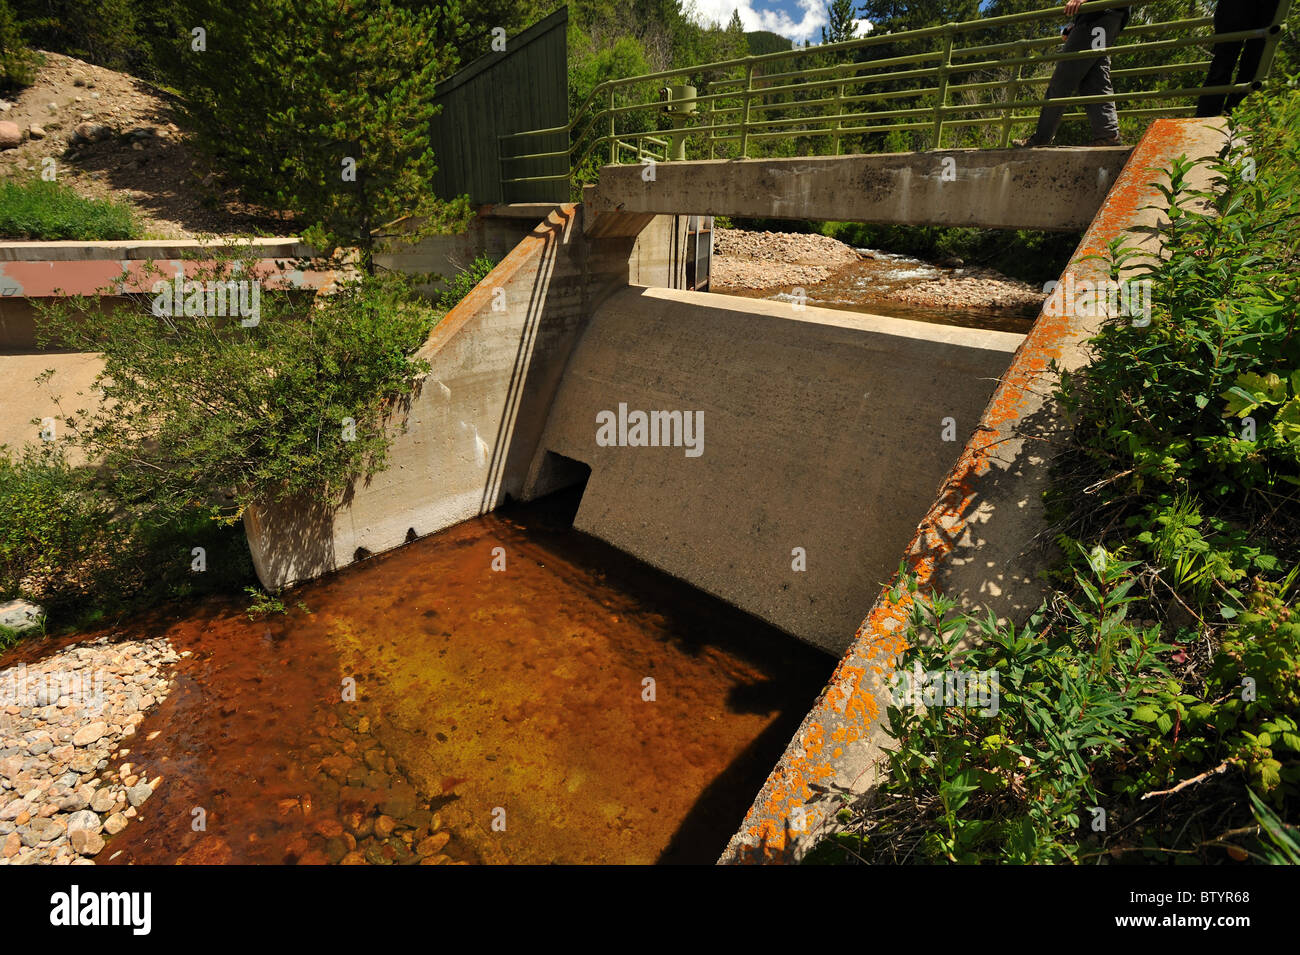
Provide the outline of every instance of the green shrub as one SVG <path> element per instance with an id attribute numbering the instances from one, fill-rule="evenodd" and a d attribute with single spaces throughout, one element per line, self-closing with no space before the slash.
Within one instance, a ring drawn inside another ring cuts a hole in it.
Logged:
<path id="1" fill-rule="evenodd" d="M 0 237 L 9 239 L 90 241 L 131 239 L 139 236 L 139 230 L 128 207 L 109 201 L 81 197 L 67 184 L 34 179 L 26 182 L 0 181 Z"/>
<path id="2" fill-rule="evenodd" d="M 468 267 L 457 272 L 437 294 L 437 307 L 444 312 L 449 311 L 469 294 L 491 271 L 495 266 L 495 261 L 485 254 L 480 254 Z"/>
<path id="3" fill-rule="evenodd" d="M 107 615 L 122 613 L 168 599 L 221 591 L 245 584 L 252 576 L 252 564 L 241 528 L 217 525 L 202 509 L 193 507 L 162 524 L 138 520 L 115 499 L 114 488 L 92 469 L 70 467 L 57 445 L 40 445 L 10 458 L 0 453 L 0 599 L 20 597 L 40 603 L 60 627 L 102 621 Z M 195 566 L 195 548 L 202 548 L 205 565 L 200 573 Z"/>
<path id="4" fill-rule="evenodd" d="M 1092 768 L 1145 732 L 1132 716 L 1147 694 L 1169 678 L 1162 657 L 1170 648 L 1161 641 L 1158 627 L 1143 627 L 1126 617 L 1133 595 L 1135 563 L 1118 561 L 1098 547 L 1076 574 L 1079 602 L 1064 597 L 1035 613 L 1023 627 L 999 627 L 994 618 L 954 613 L 952 600 L 915 594 L 908 629 L 911 646 L 898 665 L 903 674 L 917 667 L 926 674 L 994 674 L 996 706 L 916 705 L 898 699 L 888 708 L 888 733 L 894 741 L 879 798 L 836 843 L 871 861 L 1052 863 L 1077 860 L 1091 808 L 1102 803 Z"/>
<path id="5" fill-rule="evenodd" d="M 93 387 L 98 408 L 64 416 L 61 430 L 110 480 L 113 499 L 142 520 L 164 525 L 197 507 L 226 522 L 236 521 L 251 503 L 302 497 L 333 507 L 354 480 L 366 478 L 383 468 L 390 440 L 383 422 L 409 394 L 426 365 L 412 356 L 439 317 L 433 308 L 417 300 L 401 276 L 388 275 L 352 282 L 333 293 L 306 300 L 300 295 L 268 292 L 262 296 L 256 325 L 224 317 L 154 315 L 152 295 L 139 296 L 134 307 L 104 310 L 95 298 L 75 300 L 46 312 L 38 323 L 44 341 L 104 355 L 104 369 Z M 215 281 L 246 273 L 247 264 L 229 263 L 191 281 Z"/>
<path id="6" fill-rule="evenodd" d="M 84 592 L 98 583 L 97 567 L 101 567 L 121 542 L 111 518 L 111 505 L 84 482 L 52 445 L 44 445 L 14 460 L 0 453 L 0 598 L 22 597 L 47 601 L 51 596 Z"/>

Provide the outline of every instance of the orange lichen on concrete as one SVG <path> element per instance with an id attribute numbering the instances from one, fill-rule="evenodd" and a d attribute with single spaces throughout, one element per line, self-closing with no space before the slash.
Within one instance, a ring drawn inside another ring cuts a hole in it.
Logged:
<path id="1" fill-rule="evenodd" d="M 786 862 L 792 859 L 787 831 L 791 792 L 806 791 L 809 783 L 834 777 L 844 748 L 838 746 L 828 758 L 822 755 L 821 741 L 829 724 L 833 740 L 850 744 L 870 737 L 881 712 L 876 694 L 862 684 L 868 667 L 879 678 L 908 647 L 903 633 L 913 597 L 895 593 L 896 580 L 885 587 L 830 681 L 830 691 L 821 697 L 795 739 L 804 743 L 788 750 L 748 813 L 729 861 L 754 862 Z M 920 524 L 905 553 L 905 563 L 922 593 L 933 592 L 937 572 L 955 551 L 971 513 L 981 501 L 973 480 L 991 469 L 996 447 L 1014 437 L 1017 425 L 1043 387 L 1053 363 L 1088 335 L 1081 322 L 1063 309 L 1044 309 L 1014 356 L 971 437 L 941 487 L 938 498 Z M 1186 140 L 1191 120 L 1156 120 L 1136 148 L 1077 249 L 1071 265 L 1088 255 L 1103 252 L 1112 240 L 1133 227 L 1142 209 L 1159 197 L 1151 172 L 1177 155 Z M 809 827 L 815 824 L 816 807 L 808 807 Z M 1090 273 L 1104 266 L 1088 264 Z"/>

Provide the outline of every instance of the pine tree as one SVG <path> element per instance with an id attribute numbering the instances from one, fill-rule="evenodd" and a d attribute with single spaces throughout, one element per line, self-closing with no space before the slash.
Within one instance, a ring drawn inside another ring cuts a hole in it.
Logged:
<path id="1" fill-rule="evenodd" d="M 828 25 L 821 30 L 822 43 L 836 43 L 856 38 L 857 27 L 855 16 L 855 5 L 854 0 L 832 0 L 827 9 Z"/>
<path id="2" fill-rule="evenodd" d="M 254 0 L 238 7 L 221 0 L 193 0 L 191 13 L 204 32 L 181 37 L 182 47 L 171 66 L 171 80 L 182 95 L 182 106 L 202 148 L 214 156 L 247 198 L 296 213 L 312 227 L 306 235 L 325 252 L 339 245 L 358 245 L 369 269 L 372 229 L 404 215 L 435 216 L 444 210 L 428 189 L 436 168 L 428 140 L 435 84 L 455 68 L 457 48 L 441 39 L 456 36 L 462 24 L 442 7 L 411 9 L 395 0 L 363 0 L 346 5 L 326 0 Z"/>

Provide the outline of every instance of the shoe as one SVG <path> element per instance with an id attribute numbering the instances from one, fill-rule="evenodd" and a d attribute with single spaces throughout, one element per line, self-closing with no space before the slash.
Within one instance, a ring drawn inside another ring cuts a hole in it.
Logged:
<path id="1" fill-rule="evenodd" d="M 1043 143 L 1038 141 L 1033 137 L 1022 139 L 1014 140 L 1012 144 L 1014 148 L 1038 148 L 1050 145 L 1049 143 Z"/>
<path id="2" fill-rule="evenodd" d="M 1125 145 L 1120 138 L 1118 136 L 1111 138 L 1098 138 L 1093 140 L 1089 145 L 1093 147 L 1116 147 Z"/>

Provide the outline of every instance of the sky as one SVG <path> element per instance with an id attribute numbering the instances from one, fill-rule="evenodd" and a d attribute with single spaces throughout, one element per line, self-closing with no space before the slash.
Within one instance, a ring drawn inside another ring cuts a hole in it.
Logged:
<path id="1" fill-rule="evenodd" d="M 733 9 L 739 11 L 741 22 L 746 30 L 769 30 L 802 43 L 806 40 L 819 44 L 821 37 L 821 28 L 827 24 L 826 8 L 828 0 L 694 0 L 699 20 L 703 22 L 715 21 L 725 25 L 730 19 Z M 864 33 L 868 21 L 860 20 L 858 34 Z"/>

